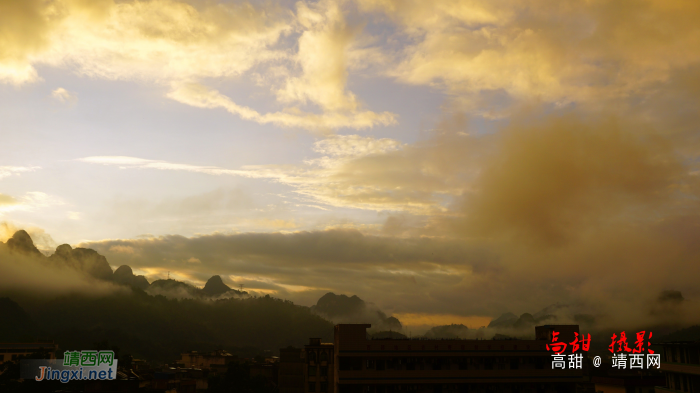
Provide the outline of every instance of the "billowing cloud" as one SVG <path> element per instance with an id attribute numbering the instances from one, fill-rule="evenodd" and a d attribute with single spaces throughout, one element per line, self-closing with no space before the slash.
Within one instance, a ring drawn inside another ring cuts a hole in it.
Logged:
<path id="1" fill-rule="evenodd" d="M 4 296 L 11 296 L 16 299 L 39 298 L 46 296 L 58 296 L 73 293 L 79 293 L 98 296 L 123 291 L 123 289 L 112 284 L 98 280 L 70 267 L 61 267 L 51 263 L 46 259 L 42 259 L 10 252 L 4 244 L 0 244 L 0 293 Z"/>
<path id="2" fill-rule="evenodd" d="M 4 25 L 6 35 L 25 33 L 23 40 L 6 40 L 17 44 L 12 53 L 6 53 L 4 57 L 13 59 L 19 67 L 31 67 L 35 62 L 61 66 L 70 61 L 77 66 L 79 72 L 90 76 L 114 79 L 136 78 L 154 80 L 185 79 L 189 78 L 231 76 L 239 75 L 261 60 L 281 56 L 268 48 L 287 27 L 285 17 L 276 9 L 258 9 L 245 2 L 226 5 L 209 3 L 203 3 L 196 7 L 185 2 L 162 0 L 143 2 L 115 2 L 108 0 L 91 2 L 67 0 L 53 2 L 47 5 L 37 2 L 25 2 L 21 10 L 8 10 L 2 15 L 25 15 L 28 20 Z M 3 2 L 7 8 L 13 2 Z"/>
<path id="3" fill-rule="evenodd" d="M 695 22 L 700 14 L 700 5 L 690 0 L 668 1 L 566 1 L 554 3 L 542 0 L 444 1 L 358 0 L 361 10 L 385 14 L 399 26 L 406 40 L 398 66 L 386 71 L 405 83 L 436 85 L 455 96 L 463 108 L 488 117 L 499 117 L 507 114 L 507 97 L 517 100 L 538 100 L 559 105 L 575 102 L 596 106 L 613 99 L 622 99 L 652 88 L 654 83 L 669 81 L 673 71 L 699 65 L 700 54 L 690 49 L 700 45 L 700 26 Z"/>
<path id="4" fill-rule="evenodd" d="M 23 229 L 29 234 L 33 241 L 35 246 L 41 251 L 46 254 L 52 254 L 55 250 L 58 244 L 51 236 L 50 234 L 46 233 L 44 229 L 33 226 L 29 226 L 20 228 L 11 222 L 3 221 L 0 224 L 0 242 L 5 242 L 15 234 L 18 230 Z"/>
<path id="5" fill-rule="evenodd" d="M 398 238 L 364 235 L 354 230 L 336 230 L 282 234 L 272 233 L 219 234 L 193 237 L 168 236 L 129 240 L 110 240 L 83 244 L 105 254 L 113 265 L 128 263 L 142 271 L 174 272 L 200 284 L 213 274 L 229 275 L 233 285 L 243 283 L 247 289 L 311 304 L 326 291 L 354 294 L 375 301 L 380 308 L 390 313 L 409 315 L 414 322 L 436 320 L 447 324 L 447 315 L 455 315 L 454 321 L 483 320 L 504 311 L 533 312 L 556 302 L 570 305 L 575 312 L 600 316 L 600 327 L 626 323 L 640 326 L 661 323 L 697 323 L 691 302 L 675 313 L 651 313 L 659 293 L 669 287 L 679 289 L 688 296 L 696 297 L 693 287 L 697 269 L 685 267 L 685 260 L 697 257 L 700 249 L 677 251 L 683 245 L 670 235 L 659 236 L 660 231 L 652 227 L 626 234 L 615 228 L 588 239 L 556 249 L 545 249 L 501 241 L 492 242 L 421 238 Z M 669 270 L 685 269 L 686 277 L 660 273 L 654 267 L 664 257 Z M 138 256 L 109 251 L 117 247 L 132 247 Z M 191 263 L 193 254 L 200 263 Z"/>
<path id="6" fill-rule="evenodd" d="M 299 64 L 302 70 L 302 76 L 287 79 L 285 87 L 277 92 L 282 101 L 299 102 L 311 101 L 328 110 L 354 111 L 359 105 L 354 94 L 345 92 L 344 88 L 347 80 L 347 53 L 353 43 L 353 36 L 357 34 L 359 29 L 348 26 L 340 6 L 337 2 L 330 0 L 323 0 L 316 4 L 311 5 L 301 2 L 297 5 L 298 9 L 297 13 L 299 22 L 305 29 L 299 40 L 299 50 L 295 59 Z"/>
<path id="7" fill-rule="evenodd" d="M 78 0 L 59 0 L 46 4 L 34 0 L 21 3 L 3 2 L 0 38 L 7 43 L 0 52 L 0 81 L 19 85 L 39 80 L 35 65 L 69 67 L 81 75 L 114 80 L 140 80 L 173 87 L 166 96 L 185 104 L 205 108 L 222 107 L 241 118 L 264 124 L 319 130 L 327 130 L 344 127 L 364 128 L 395 123 L 397 115 L 387 112 L 377 113 L 363 109 L 354 94 L 345 90 L 349 54 L 352 50 L 357 29 L 346 26 L 340 6 L 336 1 L 326 1 L 311 6 L 299 1 L 296 13 L 273 4 L 255 5 L 245 1 L 222 3 L 166 0 L 115 2 L 110 0 L 89 2 Z M 249 107 L 237 104 L 217 90 L 199 84 L 207 78 L 236 79 L 258 67 L 285 69 L 276 95 L 285 110 L 263 114 Z M 299 36 L 298 54 L 279 45 L 280 40 L 289 35 Z M 62 103 L 75 96 L 59 87 L 51 95 Z M 304 111 L 293 104 L 315 104 L 322 112 Z M 301 67 L 301 75 L 295 77 L 297 65 Z"/>
<path id="8" fill-rule="evenodd" d="M 676 137 L 667 129 L 658 130 L 635 119 L 610 116 L 585 116 L 575 112 L 544 116 L 541 111 L 524 112 L 494 133 L 477 134 L 460 118 L 439 125 L 430 139 L 411 144 L 354 136 L 338 136 L 317 141 L 313 148 L 323 156 L 295 166 L 260 166 L 229 170 L 201 167 L 201 172 L 265 178 L 296 187 L 297 192 L 330 206 L 367 208 L 398 213 L 389 215 L 383 229 L 341 229 L 283 234 L 225 234 L 190 238 L 169 237 L 89 243 L 90 247 L 107 250 L 114 245 L 127 245 L 144 254 L 136 263 L 160 265 L 194 274 L 203 270 L 275 282 L 277 295 L 304 300 L 329 290 L 381 301 L 380 307 L 387 312 L 494 317 L 500 311 L 532 312 L 555 302 L 571 303 L 580 312 L 602 316 L 609 326 L 626 321 L 642 324 L 657 324 L 661 318 L 648 312 L 659 292 L 671 288 L 697 299 L 693 278 L 700 274 L 693 262 L 700 254 L 691 230 L 697 223 L 697 178 L 692 161 L 676 149 Z M 154 163 L 142 159 L 92 158 L 84 161 L 116 164 L 131 163 L 137 168 Z M 694 321 L 690 309 L 669 318 L 679 323 Z M 164 261 L 185 261 L 193 256 L 201 261 L 194 270 L 190 264 Z M 665 264 L 669 273 L 658 274 L 659 260 Z M 464 299 L 480 299 L 466 307 Z M 638 287 L 645 288 L 643 296 L 636 296 Z M 304 290 L 288 290 L 289 286 L 301 286 Z M 179 167 L 164 163 L 160 169 Z M 671 272 L 686 272 L 681 278 Z"/>

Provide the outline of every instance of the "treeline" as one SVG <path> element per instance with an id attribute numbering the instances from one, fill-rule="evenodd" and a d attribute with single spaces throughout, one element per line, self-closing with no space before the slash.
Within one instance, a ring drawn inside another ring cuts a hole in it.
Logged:
<path id="1" fill-rule="evenodd" d="M 225 349 L 234 354 L 247 355 L 265 350 L 275 352 L 280 348 L 291 345 L 298 346 L 308 343 L 308 337 L 321 337 L 325 340 L 332 340 L 333 324 L 310 312 L 308 308 L 268 296 L 207 301 L 190 299 L 169 299 L 163 296 L 152 296 L 139 289 L 135 289 L 128 295 L 121 294 L 101 297 L 74 295 L 58 297 L 27 310 L 31 322 L 18 310 L 16 304 L 9 306 L 24 327 L 23 331 L 35 333 L 37 337 L 53 339 L 64 350 L 78 350 L 91 349 L 92 343 L 106 341 L 121 348 L 121 353 L 157 362 L 170 362 L 178 358 L 180 353 L 193 350 L 202 351 Z M 13 321 L 6 321 L 3 325 L 12 325 Z"/>

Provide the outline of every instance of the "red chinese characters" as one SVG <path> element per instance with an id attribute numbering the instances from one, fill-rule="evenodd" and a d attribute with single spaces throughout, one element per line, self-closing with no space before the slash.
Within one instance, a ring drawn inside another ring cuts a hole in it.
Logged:
<path id="1" fill-rule="evenodd" d="M 644 338 L 646 331 L 643 331 L 636 333 L 635 349 L 631 349 L 629 348 L 625 331 L 622 331 L 618 340 L 616 334 L 613 334 L 611 343 L 609 346 L 609 351 L 612 353 L 616 353 L 615 348 L 617 344 L 617 352 L 621 353 L 624 352 L 641 353 L 645 352 L 644 343 Z M 647 348 L 648 354 L 654 354 L 653 350 Z M 649 333 L 649 340 L 652 336 L 651 330 Z M 651 346 L 651 343 L 647 341 L 647 346 Z"/>
<path id="2" fill-rule="evenodd" d="M 591 339 L 590 334 L 586 336 L 581 333 L 580 338 L 578 332 L 574 332 L 576 338 L 572 342 L 568 344 L 564 342 L 559 342 L 558 339 L 559 332 L 553 331 L 552 334 L 552 342 L 546 345 L 546 349 L 552 351 L 558 355 L 565 351 L 569 344 L 572 352 L 577 352 L 580 348 L 584 351 L 589 351 Z"/>
<path id="3" fill-rule="evenodd" d="M 558 338 L 559 332 L 552 332 L 552 338 L 551 349 L 549 344 L 546 345 L 546 349 L 555 352 L 557 355 L 562 353 L 566 348 L 567 344 L 563 342 L 558 342 Z"/>
<path id="4" fill-rule="evenodd" d="M 584 351 L 588 351 L 590 346 L 590 342 L 591 338 L 589 333 L 586 339 L 586 336 L 582 334 L 580 340 L 579 338 L 579 334 L 576 332 L 574 332 L 575 336 L 575 340 L 569 344 L 572 346 L 572 352 L 574 352 L 578 351 L 579 347 Z M 580 342 L 580 347 L 579 345 Z"/>

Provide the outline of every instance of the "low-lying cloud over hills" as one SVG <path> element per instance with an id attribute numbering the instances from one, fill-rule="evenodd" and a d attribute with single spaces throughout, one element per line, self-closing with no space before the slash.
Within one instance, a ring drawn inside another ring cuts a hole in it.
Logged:
<path id="1" fill-rule="evenodd" d="M 0 291 L 15 290 L 27 294 L 35 292 L 42 293 L 47 290 L 56 294 L 76 292 L 91 293 L 105 293 L 125 290 L 121 286 L 137 288 L 153 295 L 161 295 L 171 298 L 207 298 L 216 299 L 234 296 L 242 296 L 248 294 L 226 286 L 218 275 L 212 276 L 202 289 L 190 284 L 174 280 L 157 280 L 151 283 L 142 275 L 135 275 L 131 267 L 123 264 L 113 272 L 106 258 L 93 249 L 85 248 L 73 248 L 67 244 L 59 245 L 54 253 L 47 257 L 38 250 L 29 234 L 23 230 L 18 230 L 4 243 L 0 243 L 1 268 L 6 273 L 0 281 Z M 43 271 L 41 275 L 30 278 L 32 271 Z M 96 291 L 89 291 L 91 287 L 96 287 Z M 51 285 L 42 285 L 50 281 Z"/>
<path id="2" fill-rule="evenodd" d="M 243 234 L 202 236 L 190 238 L 179 236 L 96 242 L 75 248 L 65 245 L 58 246 L 55 253 L 48 257 L 39 252 L 26 232 L 18 231 L 1 248 L 6 257 L 0 267 L 8 272 L 1 288 L 36 288 L 37 292 L 50 291 L 64 293 L 84 288 L 93 293 L 123 290 L 124 286 L 139 288 L 150 294 L 176 298 L 218 299 L 268 293 L 306 305 L 311 305 L 314 312 L 333 322 L 354 322 L 371 323 L 379 330 L 401 330 L 403 313 L 443 314 L 443 322 L 432 325 L 458 323 L 460 315 L 485 315 L 494 318 L 488 327 L 501 329 L 486 334 L 523 335 L 537 323 L 575 323 L 595 329 L 607 329 L 623 324 L 633 327 L 666 326 L 682 327 L 697 323 L 697 301 L 686 293 L 661 287 L 649 287 L 634 297 L 623 296 L 602 300 L 595 296 L 587 297 L 553 284 L 530 288 L 527 297 L 518 296 L 515 290 L 534 278 L 529 274 L 516 281 L 506 269 L 506 264 L 482 248 L 469 243 L 437 238 L 402 238 L 365 235 L 351 229 L 284 234 Z M 447 303 L 438 286 L 459 290 L 466 280 L 484 292 L 472 292 L 469 302 Z M 50 280 L 43 275 L 24 273 L 52 268 L 61 279 Z M 317 284 L 325 281 L 325 287 L 341 293 L 360 294 L 376 303 L 367 303 L 358 296 L 337 295 Z M 131 265 L 144 272 L 154 272 L 152 282 L 142 275 L 134 275 Z M 432 327 L 426 325 L 404 328 L 418 335 Z M 247 291 L 240 292 L 224 282 L 245 284 Z M 588 284 L 605 282 L 608 275 L 602 275 Z M 120 265 L 113 274 L 107 259 Z M 179 279 L 164 279 L 168 270 Z M 374 269 L 379 262 L 383 267 L 381 274 Z M 560 302 L 543 309 L 552 300 Z M 10 261 L 19 259 L 31 262 L 15 263 Z M 208 271 L 218 273 L 212 277 L 204 274 Z M 472 329 L 481 325 L 466 323 Z M 502 292 L 493 291 L 502 284 Z M 502 314 L 510 310 L 520 312 Z"/>
<path id="3" fill-rule="evenodd" d="M 203 288 L 184 282 L 171 279 L 159 279 L 149 283 L 145 276 L 135 275 L 129 266 L 123 265 L 113 272 L 106 258 L 93 249 L 61 245 L 49 258 L 37 250 L 29 234 L 19 230 L 0 247 L 0 309 L 14 328 L 0 329 L 0 340 L 32 340 L 35 336 L 52 337 L 68 347 L 84 345 L 106 339 L 118 342 L 131 352 L 163 360 L 191 347 L 209 348 L 222 343 L 233 350 L 251 353 L 273 344 L 273 348 L 289 345 L 301 345 L 310 335 L 331 338 L 333 323 L 372 323 L 370 333 L 377 337 L 401 338 L 406 336 L 436 338 L 492 339 L 531 338 L 538 324 L 579 324 L 583 332 L 593 333 L 597 337 L 605 337 L 615 331 L 639 328 L 654 331 L 657 337 L 689 326 L 696 305 L 679 291 L 667 290 L 661 292 L 636 314 L 644 316 L 649 323 L 642 326 L 633 320 L 612 325 L 616 319 L 585 304 L 552 304 L 538 311 L 519 315 L 507 311 L 484 326 L 468 326 L 456 323 L 434 326 L 406 326 L 395 316 L 391 316 L 376 304 L 365 301 L 356 295 L 325 293 L 310 307 L 298 306 L 288 300 L 276 299 L 267 295 L 259 297 L 230 288 L 218 274 L 209 278 Z M 161 328 L 167 325 L 173 331 L 163 337 Z M 595 346 L 601 346 L 603 341 L 596 339 Z M 251 334 L 257 335 L 255 340 L 248 340 Z M 231 338 L 233 330 L 241 333 Z"/>

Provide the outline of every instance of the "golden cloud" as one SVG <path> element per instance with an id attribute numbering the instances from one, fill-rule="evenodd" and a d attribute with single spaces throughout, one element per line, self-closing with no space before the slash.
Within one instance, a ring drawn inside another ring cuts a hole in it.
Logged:
<path id="1" fill-rule="evenodd" d="M 348 56 L 356 58 L 357 54 L 351 54 L 356 30 L 345 25 L 340 6 L 333 0 L 310 6 L 300 1 L 296 15 L 271 3 L 256 6 L 244 1 L 223 4 L 205 1 L 197 2 L 166 0 L 115 2 L 111 1 L 57 0 L 47 3 L 36 1 L 18 2 L 4 1 L 0 3 L 0 38 L 4 44 L 0 52 L 0 81 L 19 85 L 36 81 L 40 78 L 33 66 L 42 65 L 73 68 L 80 75 L 117 80 L 142 80 L 173 87 L 167 96 L 182 103 L 204 108 L 221 107 L 247 120 L 287 127 L 327 130 L 341 127 L 362 128 L 395 123 L 396 114 L 362 110 L 361 105 L 353 93 L 346 91 Z M 256 65 L 271 72 L 282 67 L 285 79 L 276 91 L 278 100 L 288 106 L 282 111 L 264 114 L 248 107 L 236 104 L 216 90 L 202 86 L 198 83 L 207 78 L 236 78 L 250 71 Z M 299 33 L 299 53 L 292 55 L 291 49 L 277 48 L 280 37 Z M 306 112 L 291 104 L 315 104 L 323 113 Z M 56 89 L 53 97 L 63 101 L 69 98 L 65 89 Z M 301 66 L 301 76 L 294 76 L 297 65 Z"/>
<path id="2" fill-rule="evenodd" d="M 407 83 L 437 85 L 459 98 L 462 106 L 475 113 L 491 116 L 501 116 L 505 113 L 492 113 L 494 103 L 484 102 L 483 91 L 502 91 L 515 100 L 539 100 L 560 105 L 575 102 L 596 105 L 612 99 L 622 99 L 652 88 L 655 83 L 668 81 L 674 71 L 697 65 L 700 61 L 700 52 L 690 49 L 700 46 L 700 27 L 696 22 L 700 14 L 700 4 L 691 0 L 659 1 L 591 1 L 501 0 L 494 1 L 454 0 L 442 1 L 358 0 L 359 7 L 366 12 L 378 12 L 388 15 L 404 31 L 406 42 L 399 65 L 386 72 Z"/>

